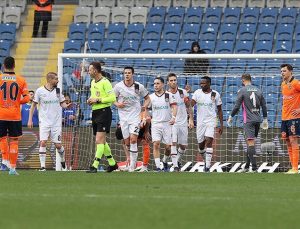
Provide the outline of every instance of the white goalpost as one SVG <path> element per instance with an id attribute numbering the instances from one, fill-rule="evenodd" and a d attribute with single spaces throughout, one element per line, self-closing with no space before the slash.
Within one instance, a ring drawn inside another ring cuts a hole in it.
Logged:
<path id="1" fill-rule="evenodd" d="M 189 85 L 191 89 L 190 96 L 199 88 L 200 78 L 205 75 L 211 77 L 212 81 L 211 88 L 216 90 L 221 94 L 224 128 L 223 135 L 215 134 L 212 171 L 223 172 L 237 172 L 244 166 L 246 143 L 243 133 L 243 127 L 241 114 L 237 115 L 234 119 L 232 128 L 226 127 L 226 121 L 234 105 L 238 90 L 242 86 L 240 77 L 244 73 L 249 73 L 252 77 L 252 83 L 262 90 L 267 103 L 269 126 L 268 130 L 261 130 L 256 142 L 256 155 L 259 167 L 258 172 L 286 171 L 289 166 L 288 153 L 282 141 L 280 128 L 281 120 L 281 109 L 282 99 L 280 87 L 281 83 L 280 64 L 289 63 L 294 67 L 293 74 L 298 77 L 300 69 L 300 54 L 208 54 L 204 55 L 192 54 L 98 54 L 84 53 L 80 54 L 58 53 L 58 65 L 59 87 L 70 96 L 77 108 L 75 121 L 73 125 L 67 125 L 63 127 L 63 144 L 66 150 L 66 163 L 68 168 L 74 170 L 86 170 L 94 157 L 95 148 L 91 125 L 91 109 L 86 103 L 89 93 L 90 78 L 86 68 L 91 61 L 100 61 L 104 64 L 103 71 L 110 74 L 113 85 L 122 80 L 122 71 L 125 66 L 133 66 L 135 70 L 134 79 L 144 85 L 151 94 L 153 90 L 153 80 L 155 76 L 159 75 L 165 78 L 170 71 L 177 75 L 179 87 L 183 88 Z M 184 157 L 182 171 L 203 171 L 203 165 L 202 159 L 198 153 L 195 129 L 189 131 L 189 141 L 188 148 Z M 111 132 L 107 138 L 117 162 L 126 162 L 126 157 L 121 144 L 115 137 L 115 131 L 118 120 L 117 109 L 112 106 L 113 118 Z M 209 73 L 202 73 L 187 72 L 184 67 L 185 59 L 209 59 Z M 56 169 L 60 171 L 60 162 L 56 160 Z M 142 156 L 142 150 L 139 148 L 139 161 Z M 104 161 L 99 164 L 105 167 Z M 153 163 L 151 159 L 150 168 Z"/>

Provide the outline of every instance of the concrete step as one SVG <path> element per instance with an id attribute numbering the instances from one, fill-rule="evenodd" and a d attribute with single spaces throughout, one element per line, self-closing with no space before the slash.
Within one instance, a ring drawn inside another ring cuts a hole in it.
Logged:
<path id="1" fill-rule="evenodd" d="M 42 64 L 38 65 L 34 65 L 28 66 L 26 65 L 23 69 L 22 71 L 25 72 L 40 72 L 44 70 L 44 65 Z"/>

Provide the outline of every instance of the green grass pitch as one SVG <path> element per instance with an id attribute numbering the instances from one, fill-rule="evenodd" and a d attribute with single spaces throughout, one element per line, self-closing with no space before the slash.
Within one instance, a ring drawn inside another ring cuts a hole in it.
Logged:
<path id="1" fill-rule="evenodd" d="M 129 173 L 121 172 L 89 174 L 82 172 L 60 172 L 48 171 L 44 173 L 36 171 L 20 171 L 20 176 L 10 176 L 5 172 L 0 173 L 0 228 L 7 229 L 25 229 L 88 228 L 124 228 L 152 229 L 165 228 L 235 228 L 239 229 L 248 228 L 254 229 L 261 228 L 299 228 L 300 200 L 300 175 L 270 174 L 246 174 L 212 173 L 208 174 L 198 173 Z"/>

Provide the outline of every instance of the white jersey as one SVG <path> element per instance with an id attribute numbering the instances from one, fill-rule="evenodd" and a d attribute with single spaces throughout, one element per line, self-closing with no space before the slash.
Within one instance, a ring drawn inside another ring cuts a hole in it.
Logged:
<path id="1" fill-rule="evenodd" d="M 177 105 L 177 113 L 175 123 L 174 125 L 179 126 L 187 126 L 187 117 L 188 119 L 187 111 L 185 103 L 185 98 L 188 97 L 188 93 L 184 89 L 178 88 L 176 92 L 177 93 L 173 93 L 169 91 L 170 94 L 174 95 Z M 181 90 L 182 93 L 181 94 L 179 90 Z"/>
<path id="2" fill-rule="evenodd" d="M 197 104 L 197 126 L 198 124 L 209 123 L 217 123 L 217 114 L 216 110 L 217 106 L 221 105 L 222 103 L 220 96 L 220 95 L 217 91 L 213 90 L 212 91 L 208 93 L 204 93 L 201 89 L 197 89 L 194 93 L 192 97 L 192 98 Z M 216 94 L 213 97 L 212 94 Z"/>
<path id="3" fill-rule="evenodd" d="M 146 88 L 141 84 L 137 82 L 135 82 L 129 87 L 125 85 L 124 81 L 121 81 L 114 86 L 114 91 L 116 95 L 117 98 L 117 102 L 123 102 L 126 104 L 124 108 L 118 108 L 118 111 L 119 117 L 121 121 L 123 120 L 136 122 L 137 118 L 139 121 L 140 117 L 141 107 L 141 98 L 143 98 L 148 95 L 148 92 Z"/>
<path id="4" fill-rule="evenodd" d="M 172 117 L 171 104 L 176 104 L 175 96 L 167 92 L 166 92 L 159 96 L 154 93 L 150 95 L 151 104 L 152 110 L 152 123 L 157 123 L 166 122 L 170 121 Z M 166 95 L 167 93 L 167 97 Z"/>
<path id="5" fill-rule="evenodd" d="M 62 125 L 62 108 L 60 104 L 61 102 L 66 101 L 64 97 L 61 93 L 57 94 L 57 92 L 56 88 L 53 88 L 53 90 L 49 91 L 44 85 L 36 90 L 33 101 L 39 104 L 39 125 L 45 127 L 58 127 Z"/>

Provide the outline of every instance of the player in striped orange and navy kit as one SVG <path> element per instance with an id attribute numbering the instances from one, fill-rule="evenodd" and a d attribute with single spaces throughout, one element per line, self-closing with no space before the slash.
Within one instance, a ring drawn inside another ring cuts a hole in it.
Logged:
<path id="1" fill-rule="evenodd" d="M 249 172 L 250 161 L 252 165 L 252 171 L 256 173 L 257 167 L 256 160 L 254 156 L 255 154 L 255 139 L 258 135 L 261 121 L 260 108 L 262 108 L 263 118 L 262 129 L 268 129 L 267 112 L 266 103 L 264 98 L 260 89 L 255 86 L 251 84 L 251 74 L 242 74 L 242 82 L 244 87 L 239 90 L 237 100 L 233 109 L 229 117 L 227 123 L 230 127 L 232 122 L 232 117 L 234 117 L 238 112 L 241 105 L 242 105 L 243 115 L 244 129 L 244 133 L 247 140 L 248 149 L 247 150 L 247 159 L 245 167 L 242 171 L 245 172 Z"/>
<path id="2" fill-rule="evenodd" d="M 283 97 L 282 112 L 282 120 L 281 129 L 282 137 L 286 142 L 288 150 L 290 160 L 292 167 L 286 174 L 298 174 L 299 150 L 298 138 L 300 135 L 300 81 L 294 78 L 293 73 L 292 75 L 293 67 L 289 64 L 281 64 L 281 73 L 283 81 L 281 87 Z"/>
<path id="3" fill-rule="evenodd" d="M 14 70 L 15 66 L 15 61 L 13 57 L 6 57 L 3 64 L 4 66 L 4 72 L 0 76 L 0 147 L 2 154 L 2 161 L 1 170 L 6 170 L 10 167 L 9 174 L 12 175 L 19 175 L 16 171 L 16 164 L 18 156 L 18 143 L 19 139 L 22 135 L 22 129 L 21 112 L 20 105 L 28 102 L 30 98 L 29 93 L 27 88 L 27 84 L 24 78 L 15 74 Z"/>

